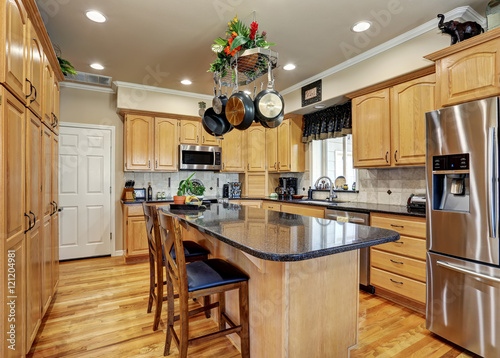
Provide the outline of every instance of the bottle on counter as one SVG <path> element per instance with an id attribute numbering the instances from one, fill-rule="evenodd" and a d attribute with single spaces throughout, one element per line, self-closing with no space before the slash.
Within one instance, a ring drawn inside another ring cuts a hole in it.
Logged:
<path id="1" fill-rule="evenodd" d="M 148 183 L 147 196 L 147 201 L 152 201 L 153 193 L 151 185 L 151 182 Z"/>
<path id="2" fill-rule="evenodd" d="M 312 200 L 312 191 L 313 193 L 311 186 L 310 186 L 308 190 L 308 199 L 311 200 Z"/>

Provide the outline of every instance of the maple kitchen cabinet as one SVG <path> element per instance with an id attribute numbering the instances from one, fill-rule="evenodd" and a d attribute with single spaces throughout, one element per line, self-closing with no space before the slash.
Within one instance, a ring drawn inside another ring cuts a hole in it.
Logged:
<path id="1" fill-rule="evenodd" d="M 428 55 L 424 58 L 435 61 L 437 80 L 436 103 L 437 108 L 449 106 L 466 102 L 500 95 L 500 28 L 496 28 L 478 36 L 471 38 Z"/>
<path id="2" fill-rule="evenodd" d="M 179 121 L 179 129 L 180 133 L 179 142 L 180 144 L 193 145 L 216 146 L 220 146 L 220 140 L 212 135 L 205 131 L 202 125 L 200 120 L 194 120 L 184 119 Z"/>
<path id="3" fill-rule="evenodd" d="M 176 171 L 178 162 L 178 144 L 177 140 L 178 134 L 178 127 L 177 120 L 173 119 L 155 117 L 154 121 L 155 125 L 154 130 L 154 155 L 155 159 L 154 166 L 154 170 L 159 171 Z"/>
<path id="4" fill-rule="evenodd" d="M 125 170 L 151 170 L 153 169 L 152 165 L 154 152 L 154 117 L 131 114 L 125 116 L 124 134 L 125 166 Z"/>
<path id="5" fill-rule="evenodd" d="M 264 172 L 266 169 L 266 129 L 259 124 L 255 124 L 246 130 L 247 140 L 247 171 L 252 172 Z"/>
<path id="6" fill-rule="evenodd" d="M 246 158 L 247 154 L 246 141 L 246 135 L 245 131 L 242 131 L 233 129 L 232 131 L 224 135 L 224 138 L 221 142 L 222 152 L 222 172 L 244 173 L 247 166 L 247 162 Z"/>
<path id="7" fill-rule="evenodd" d="M 302 116 L 296 115 L 287 115 L 281 124 L 276 128 L 266 130 L 266 151 L 267 169 L 270 173 L 275 172 L 301 172 L 305 171 L 305 146 L 302 142 L 303 126 Z"/>
<path id="8" fill-rule="evenodd" d="M 27 79 L 28 79 L 26 92 L 27 100 L 27 105 L 34 114 L 40 118 L 42 117 L 42 93 L 43 91 L 42 86 L 43 80 L 44 54 L 42 45 L 32 22 L 28 18 L 28 25 L 27 40 L 28 44 L 27 69 Z M 59 101 L 59 92 L 54 96 Z M 57 84 L 57 79 L 55 81 Z"/>
<path id="9" fill-rule="evenodd" d="M 426 68 L 347 95 L 352 101 L 353 151 L 354 167 L 361 168 L 425 165 L 425 113 L 435 109 L 435 75 L 431 66 Z"/>
<path id="10" fill-rule="evenodd" d="M 122 204 L 124 218 L 123 223 L 125 258 L 125 262 L 130 263 L 128 262 L 146 261 L 148 257 L 148 240 L 145 228 L 146 226 L 142 204 Z"/>

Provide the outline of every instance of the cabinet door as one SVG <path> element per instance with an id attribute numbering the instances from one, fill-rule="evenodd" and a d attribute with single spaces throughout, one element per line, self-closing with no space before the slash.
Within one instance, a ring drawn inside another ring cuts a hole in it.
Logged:
<path id="1" fill-rule="evenodd" d="M 42 120 L 49 128 L 53 128 L 54 119 L 52 115 L 52 110 L 53 104 L 52 93 L 53 89 L 54 75 L 51 67 L 46 56 L 44 56 L 43 74 L 43 78 L 42 109 L 43 115 Z"/>
<path id="2" fill-rule="evenodd" d="M 52 197 L 52 134 L 50 130 L 47 126 L 43 125 L 42 128 L 43 133 L 42 140 L 42 208 L 42 215 L 45 222 L 49 218 L 51 213 L 53 212 Z"/>
<path id="3" fill-rule="evenodd" d="M 442 101 L 437 103 L 438 108 L 457 104 L 498 95 L 500 94 L 500 85 L 498 80 L 500 73 L 500 55 L 499 51 L 500 45 L 498 39 L 492 40 L 450 55 L 438 61 L 436 68 L 439 78 L 439 97 Z"/>
<path id="4" fill-rule="evenodd" d="M 51 223 L 51 246 L 52 250 L 51 255 L 52 262 L 51 269 L 51 277 L 52 279 L 51 284 L 51 288 L 54 295 L 59 281 L 59 216 L 57 212 L 52 216 Z"/>
<path id="5" fill-rule="evenodd" d="M 26 102 L 26 63 L 27 55 L 26 42 L 27 20 L 27 15 L 21 0 L 7 0 L 1 3 L 3 4 L 0 15 L 2 22 L 2 26 L 5 31 L 2 35 L 2 57 L 1 80 L 15 95 L 24 105 Z"/>
<path id="6" fill-rule="evenodd" d="M 205 130 L 202 125 L 201 128 L 201 145 L 210 146 L 220 146 L 220 140 L 218 139 L 214 136 L 205 131 Z"/>
<path id="7" fill-rule="evenodd" d="M 148 255 L 148 239 L 147 237 L 145 220 L 143 216 L 139 216 L 137 217 L 129 217 L 127 220 L 127 249 L 126 256 L 129 257 L 140 255 Z"/>
<path id="8" fill-rule="evenodd" d="M 260 125 L 252 126 L 246 130 L 247 138 L 247 151 L 248 149 L 247 158 L 248 162 L 247 166 L 247 170 L 253 172 L 264 172 L 266 168 L 266 133 L 265 128 Z"/>
<path id="9" fill-rule="evenodd" d="M 425 113 L 435 109 L 435 73 L 418 79 L 394 86 L 391 90 L 391 116 L 392 138 L 392 156 L 394 165 L 425 165 Z"/>
<path id="10" fill-rule="evenodd" d="M 277 127 L 272 129 L 266 129 L 266 152 L 267 170 L 270 172 L 278 172 L 278 131 Z"/>
<path id="11" fill-rule="evenodd" d="M 51 280 L 52 278 L 51 285 L 52 291 L 53 293 L 57 285 L 59 276 L 58 264 L 59 266 L 59 241 L 58 212 L 59 200 L 58 196 L 59 182 L 59 137 L 53 133 L 52 138 L 52 156 L 51 167 L 52 187 L 51 191 L 52 201 L 54 205 L 54 212 L 51 218 Z"/>
<path id="12" fill-rule="evenodd" d="M 49 307 L 52 296 L 53 291 L 52 280 L 52 222 L 50 214 L 49 217 L 43 219 L 42 235 L 41 256 L 41 267 L 42 271 L 41 290 L 42 299 L 41 303 L 42 311 L 42 318 L 45 313 Z"/>
<path id="13" fill-rule="evenodd" d="M 40 119 L 30 111 L 27 111 L 26 152 L 26 210 L 35 220 L 35 226 L 26 234 L 26 268 L 27 272 L 26 289 L 26 348 L 28 351 L 36 335 L 41 322 L 41 253 L 41 230 L 42 226 L 41 205 L 42 193 L 41 188 L 42 182 L 41 178 L 42 150 L 42 125 Z"/>
<path id="14" fill-rule="evenodd" d="M 155 171 L 177 171 L 178 153 L 178 127 L 177 120 L 165 118 L 155 118 Z"/>
<path id="15" fill-rule="evenodd" d="M 290 122 L 286 120 L 277 128 L 278 132 L 278 171 L 290 171 L 291 167 L 290 156 Z"/>
<path id="16" fill-rule="evenodd" d="M 58 80 L 57 80 L 54 75 L 53 81 L 52 92 L 52 107 L 53 125 L 52 127 L 55 134 L 59 135 L 59 103 L 60 89 Z"/>
<path id="17" fill-rule="evenodd" d="M 390 136 L 391 132 L 389 88 L 376 92 L 355 98 L 352 101 L 353 150 L 354 162 L 354 167 L 367 167 L 390 166 L 391 162 L 390 147 Z"/>
<path id="18" fill-rule="evenodd" d="M 29 20 L 28 22 L 29 26 L 28 37 L 28 57 L 27 59 L 28 63 L 27 74 L 33 88 L 31 89 L 30 83 L 26 83 L 26 95 L 30 95 L 27 99 L 27 104 L 32 111 L 39 117 L 42 118 L 42 85 L 43 81 L 42 78 L 43 62 L 44 58 L 43 49 L 33 25 Z"/>
<path id="19" fill-rule="evenodd" d="M 153 150 L 153 144 L 154 118 L 152 117 L 136 115 L 127 115 L 125 119 L 125 170 L 152 170 Z"/>
<path id="20" fill-rule="evenodd" d="M 222 141 L 222 154 L 223 172 L 245 172 L 246 162 L 245 131 L 234 130 L 224 135 L 224 139 Z"/>
<path id="21" fill-rule="evenodd" d="M 196 145 L 200 143 L 200 132 L 201 124 L 199 121 L 189 120 L 180 120 L 180 144 L 192 144 Z"/>

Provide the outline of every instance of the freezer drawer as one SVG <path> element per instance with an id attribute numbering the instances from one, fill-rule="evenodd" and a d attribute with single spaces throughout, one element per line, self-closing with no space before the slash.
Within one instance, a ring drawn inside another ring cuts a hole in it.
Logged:
<path id="1" fill-rule="evenodd" d="M 427 328 L 438 335 L 484 357 L 500 357 L 500 269 L 478 264 L 428 252 L 427 261 Z"/>

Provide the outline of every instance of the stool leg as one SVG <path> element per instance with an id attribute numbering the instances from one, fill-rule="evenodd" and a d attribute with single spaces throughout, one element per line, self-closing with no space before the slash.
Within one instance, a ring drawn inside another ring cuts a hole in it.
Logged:
<path id="1" fill-rule="evenodd" d="M 224 329 L 226 325 L 222 315 L 225 311 L 225 292 L 220 292 L 218 295 L 219 304 L 218 311 L 218 318 L 219 330 L 223 330 Z"/>
<path id="2" fill-rule="evenodd" d="M 242 282 L 239 290 L 240 319 L 240 324 L 242 327 L 240 334 L 241 342 L 241 348 L 242 358 L 250 358 L 250 350 L 249 325 L 248 288 L 248 282 Z"/>
<path id="3" fill-rule="evenodd" d="M 154 260 L 150 254 L 149 258 L 150 270 L 150 278 L 149 297 L 148 302 L 147 313 L 151 313 L 152 306 L 153 302 L 153 295 L 155 288 L 155 275 Z"/>
<path id="4" fill-rule="evenodd" d="M 179 358 L 187 358 L 188 345 L 189 331 L 189 308 L 188 304 L 187 293 L 185 296 L 180 294 L 179 300 L 180 312 L 180 326 L 179 349 Z"/>
<path id="5" fill-rule="evenodd" d="M 167 277 L 167 299 L 168 297 L 167 304 L 167 328 L 165 344 L 164 352 L 164 356 L 170 355 L 170 348 L 172 340 L 172 332 L 174 324 L 174 294 L 173 285 L 171 281 Z"/>
<path id="6" fill-rule="evenodd" d="M 163 269 L 163 265 L 157 262 L 156 265 L 157 288 L 156 292 L 155 309 L 155 313 L 154 320 L 153 329 L 155 332 L 158 328 L 161 317 L 162 306 L 163 300 L 163 275 L 162 271 Z"/>
<path id="7" fill-rule="evenodd" d="M 208 295 L 203 297 L 203 306 L 207 306 L 210 305 L 210 295 L 209 297 Z M 212 311 L 209 310 L 205 311 L 205 314 L 206 318 L 210 318 L 211 316 L 211 312 Z"/>

